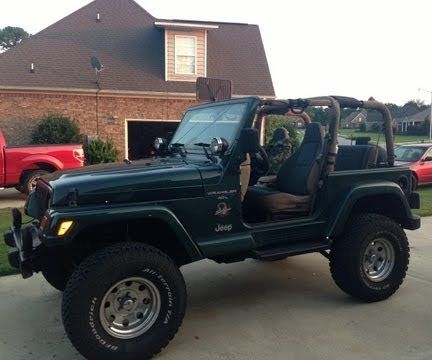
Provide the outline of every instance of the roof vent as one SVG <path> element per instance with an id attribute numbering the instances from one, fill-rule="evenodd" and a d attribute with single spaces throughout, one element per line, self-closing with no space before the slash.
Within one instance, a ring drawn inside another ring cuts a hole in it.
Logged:
<path id="1" fill-rule="evenodd" d="M 34 63 L 31 63 L 30 68 L 30 73 L 35 73 L 36 69 L 35 71 L 35 67 Z"/>
<path id="2" fill-rule="evenodd" d="M 101 22 L 101 20 L 100 13 L 97 13 L 96 18 L 96 22 Z"/>

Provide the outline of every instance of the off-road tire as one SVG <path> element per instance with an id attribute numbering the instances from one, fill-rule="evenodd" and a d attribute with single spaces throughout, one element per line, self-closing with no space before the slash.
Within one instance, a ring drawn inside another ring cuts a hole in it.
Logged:
<path id="1" fill-rule="evenodd" d="M 68 282 L 64 293 L 62 305 L 62 313 L 63 323 L 67 334 L 72 343 L 83 356 L 89 359 L 121 360 L 148 359 L 159 352 L 172 340 L 181 324 L 184 316 L 186 304 L 186 287 L 181 273 L 173 261 L 165 254 L 154 247 L 139 243 L 131 242 L 125 242 L 110 246 L 95 253 L 82 262 L 72 275 Z M 100 311 L 103 298 L 116 283 L 131 277 L 140 278 L 152 282 L 159 291 L 160 299 L 160 310 L 154 323 L 145 333 L 131 339 L 118 339 L 103 328 Z"/>
<path id="2" fill-rule="evenodd" d="M 18 186 L 22 187 L 23 191 L 25 194 L 29 194 L 34 188 L 34 184 L 35 180 L 36 180 L 42 176 L 49 174 L 49 171 L 39 169 L 37 170 L 28 171 L 28 172 L 24 174 L 21 184 Z"/>
<path id="3" fill-rule="evenodd" d="M 333 278 L 339 288 L 348 294 L 361 300 L 368 302 L 380 301 L 386 299 L 396 292 L 404 280 L 408 268 L 409 258 L 409 246 L 407 237 L 401 226 L 392 219 L 378 214 L 359 214 L 351 217 L 345 229 L 343 236 L 337 238 L 332 246 L 330 254 L 330 270 Z M 394 264 L 389 274 L 381 280 L 372 282 L 364 270 L 363 263 L 367 248 L 373 241 L 379 239 L 385 239 L 392 247 L 394 251 Z"/>

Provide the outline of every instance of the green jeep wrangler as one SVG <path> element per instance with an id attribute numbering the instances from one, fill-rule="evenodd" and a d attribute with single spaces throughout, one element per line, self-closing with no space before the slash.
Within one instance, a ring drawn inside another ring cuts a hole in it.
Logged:
<path id="1" fill-rule="evenodd" d="M 206 258 L 222 263 L 236 262 L 249 258 L 265 261 L 281 260 L 289 256 L 318 252 L 329 260 L 331 273 L 337 285 L 346 293 L 366 302 L 380 301 L 389 297 L 399 288 L 406 274 L 409 258 L 409 244 L 403 229 L 418 229 L 421 219 L 410 211 L 419 207 L 419 195 L 411 190 L 411 171 L 407 168 L 395 167 L 391 115 L 384 105 L 374 100 L 362 101 L 351 98 L 333 96 L 290 100 L 267 100 L 251 97 L 209 103 L 192 107 L 186 113 L 171 141 L 156 139 L 157 157 L 141 161 L 98 165 L 77 170 L 56 173 L 51 178 L 41 179 L 26 201 L 25 213 L 36 220 L 23 228 L 20 211 L 13 209 L 13 228 L 3 236 L 10 248 L 9 261 L 26 278 L 40 271 L 49 283 L 63 291 L 62 318 L 67 335 L 81 354 L 89 359 L 147 359 L 160 351 L 175 335 L 184 317 L 187 297 L 185 283 L 179 267 Z M 335 119 L 327 128 L 315 122 L 306 121 L 304 138 L 298 149 L 284 161 L 276 175 L 267 176 L 268 159 L 262 145 L 266 115 L 291 113 L 303 115 L 308 107 L 330 107 Z M 383 115 L 386 141 L 386 155 L 374 145 L 338 146 L 338 130 L 341 108 L 361 108 L 377 110 Z"/>

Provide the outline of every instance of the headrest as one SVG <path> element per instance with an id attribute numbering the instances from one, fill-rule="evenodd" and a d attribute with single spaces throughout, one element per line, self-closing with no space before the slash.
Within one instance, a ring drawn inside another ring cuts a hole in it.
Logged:
<path id="1" fill-rule="evenodd" d="M 253 128 L 243 128 L 240 137 L 240 146 L 242 150 L 242 152 L 247 153 L 255 153 L 259 151 L 260 149 L 259 137 L 259 133 L 257 129 Z"/>
<path id="2" fill-rule="evenodd" d="M 303 143 L 322 143 L 324 138 L 324 130 L 321 124 L 316 122 L 312 122 L 306 126 L 305 137 L 304 135 Z"/>
<path id="3" fill-rule="evenodd" d="M 289 139 L 289 133 L 287 129 L 283 127 L 280 127 L 275 130 L 273 134 L 272 139 L 271 141 L 274 143 L 279 141 L 283 141 L 284 140 Z"/>

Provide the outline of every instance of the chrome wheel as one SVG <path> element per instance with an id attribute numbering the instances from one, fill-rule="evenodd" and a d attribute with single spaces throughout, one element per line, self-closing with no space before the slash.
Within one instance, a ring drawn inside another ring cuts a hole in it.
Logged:
<path id="1" fill-rule="evenodd" d="M 366 249 L 363 258 L 363 270 L 365 274 L 369 280 L 375 282 L 379 282 L 385 280 L 390 274 L 395 264 L 395 251 L 390 241 L 384 238 L 378 238 L 370 243 Z"/>
<path id="2" fill-rule="evenodd" d="M 102 326 L 108 333 L 114 337 L 122 339 L 131 339 L 140 336 L 151 328 L 156 321 L 160 312 L 161 302 L 160 294 L 158 288 L 150 281 L 144 278 L 138 277 L 132 277 L 121 281 L 111 287 L 104 297 L 100 307 L 100 318 Z"/>

